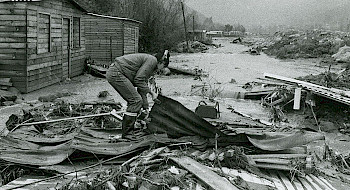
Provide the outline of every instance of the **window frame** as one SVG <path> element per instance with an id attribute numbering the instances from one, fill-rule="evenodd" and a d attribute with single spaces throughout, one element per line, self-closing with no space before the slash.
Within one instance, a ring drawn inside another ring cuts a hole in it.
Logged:
<path id="1" fill-rule="evenodd" d="M 37 52 L 35 53 L 40 54 L 51 53 L 52 51 L 52 32 L 51 34 L 52 30 L 52 20 L 51 13 L 43 12 L 37 12 L 37 45 L 36 43 L 37 47 Z M 43 52 L 39 53 L 39 22 L 40 14 L 49 16 L 49 29 L 48 27 L 49 31 L 49 36 L 48 40 L 49 40 L 48 46 L 48 50 L 47 52 Z"/>
<path id="2" fill-rule="evenodd" d="M 72 49 L 80 49 L 81 47 L 81 17 L 79 16 L 72 16 Z M 78 32 L 79 30 L 78 35 L 78 45 L 76 46 L 74 46 L 75 42 L 74 44 L 74 22 L 75 24 L 74 20 L 77 19 L 79 19 L 78 26 L 79 27 Z"/>

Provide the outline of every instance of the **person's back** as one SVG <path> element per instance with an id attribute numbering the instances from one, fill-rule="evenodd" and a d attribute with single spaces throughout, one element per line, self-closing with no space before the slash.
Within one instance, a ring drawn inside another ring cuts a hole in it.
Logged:
<path id="1" fill-rule="evenodd" d="M 138 72 L 146 72 L 146 74 L 145 78 L 149 78 L 155 68 L 157 64 L 157 60 L 154 56 L 147 54 L 142 53 L 139 53 L 135 54 L 130 54 L 115 58 L 115 63 L 114 63 L 127 78 L 133 82 Z M 140 71 L 141 67 L 143 67 L 143 71 Z"/>

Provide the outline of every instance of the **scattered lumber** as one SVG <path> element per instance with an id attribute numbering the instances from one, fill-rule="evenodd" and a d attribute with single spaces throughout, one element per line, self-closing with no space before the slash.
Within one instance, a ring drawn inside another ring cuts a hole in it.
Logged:
<path id="1" fill-rule="evenodd" d="M 301 170 L 305 172 L 310 171 L 311 162 L 311 158 L 309 155 L 305 154 L 264 154 L 260 155 L 248 155 L 246 156 L 252 160 L 252 166 L 254 166 L 258 168 L 271 169 L 278 170 L 293 171 L 297 169 Z"/>
<path id="2" fill-rule="evenodd" d="M 244 99 L 252 99 L 259 100 L 263 97 L 268 95 L 269 94 L 273 92 L 273 89 L 265 89 L 263 90 L 249 91 L 244 93 Z"/>
<path id="3" fill-rule="evenodd" d="M 81 116 L 65 118 L 58 119 L 52 120 L 42 121 L 27 123 L 25 123 L 17 125 L 17 127 L 22 126 L 34 125 L 41 124 L 51 123 L 55 122 L 71 120 L 76 119 L 80 119 L 93 117 L 104 116 L 113 116 L 120 120 L 122 120 L 122 117 L 117 114 L 120 113 L 125 112 L 123 111 L 117 111 L 113 109 L 111 112 L 105 113 L 96 114 Z"/>
<path id="4" fill-rule="evenodd" d="M 87 69 L 88 73 L 89 73 L 94 76 L 104 78 L 106 78 L 106 75 L 108 68 L 103 67 L 98 65 L 87 64 Z"/>
<path id="5" fill-rule="evenodd" d="M 264 76 L 267 78 L 273 79 L 285 82 L 289 84 L 292 84 L 301 86 L 307 89 L 320 96 L 348 105 L 350 105 L 350 92 L 334 88 L 329 88 L 311 83 L 302 81 L 300 80 L 290 78 L 276 75 L 272 74 L 264 73 Z"/>
<path id="6" fill-rule="evenodd" d="M 184 157 L 170 157 L 169 159 L 173 161 L 190 172 L 192 173 L 209 186 L 214 190 L 222 190 L 224 189 L 237 190 L 239 189 L 227 180 L 227 179 L 220 176 L 215 173 L 209 169 L 205 166 L 190 158 L 186 156 L 182 156 Z"/>
<path id="7" fill-rule="evenodd" d="M 11 80 L 11 78 L 0 78 L 0 89 L 3 90 L 8 90 L 10 86 L 11 87 L 14 85 L 10 82 Z"/>
<path id="8" fill-rule="evenodd" d="M 12 102 L 16 101 L 17 97 L 17 95 L 9 91 L 3 90 L 0 89 L 0 105 L 1 105 L 6 102 Z"/>

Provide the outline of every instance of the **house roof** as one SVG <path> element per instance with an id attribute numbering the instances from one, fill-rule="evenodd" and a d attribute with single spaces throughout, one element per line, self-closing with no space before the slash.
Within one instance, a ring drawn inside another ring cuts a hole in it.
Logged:
<path id="1" fill-rule="evenodd" d="M 100 17 L 115 19 L 121 20 L 125 20 L 135 22 L 140 24 L 143 22 L 139 21 L 133 19 L 120 17 L 109 16 L 103 15 L 92 13 L 86 13 L 89 15 Z"/>

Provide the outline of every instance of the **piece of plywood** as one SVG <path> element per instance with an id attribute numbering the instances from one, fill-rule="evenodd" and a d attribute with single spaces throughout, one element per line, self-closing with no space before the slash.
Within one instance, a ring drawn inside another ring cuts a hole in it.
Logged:
<path id="1" fill-rule="evenodd" d="M 188 157 L 184 156 L 185 157 L 170 157 L 170 159 L 187 170 L 192 173 L 196 176 L 202 181 L 211 187 L 212 189 L 217 190 L 237 190 L 239 189 L 227 180 L 227 179 L 220 176 L 209 169 L 205 166 L 192 159 Z"/>

